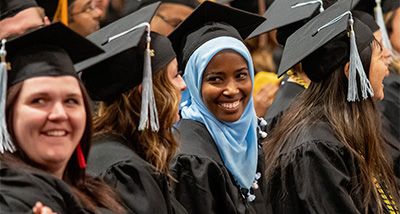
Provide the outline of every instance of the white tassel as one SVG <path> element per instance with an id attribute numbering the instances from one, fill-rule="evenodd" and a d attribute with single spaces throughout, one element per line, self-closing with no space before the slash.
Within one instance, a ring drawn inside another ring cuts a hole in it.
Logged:
<path id="1" fill-rule="evenodd" d="M 15 147 L 11 140 L 10 136 L 7 130 L 6 118 L 5 109 L 6 98 L 7 86 L 7 66 L 5 58 L 6 54 L 5 45 L 6 40 L 4 38 L 2 41 L 2 46 L 0 50 L 0 55 L 1 59 L 0 66 L 0 83 L 1 87 L 0 92 L 0 152 L 3 153 L 6 151 L 12 152 L 16 151 Z"/>
<path id="2" fill-rule="evenodd" d="M 389 38 L 386 27 L 384 22 L 382 9 L 381 6 L 381 0 L 376 0 L 375 14 L 375 18 L 376 22 L 380 28 L 382 36 L 382 40 L 383 46 L 384 46 L 392 52 L 393 52 L 393 49 L 391 44 Z"/>
<path id="3" fill-rule="evenodd" d="M 143 80 L 142 83 L 143 87 L 142 92 L 142 101 L 140 119 L 138 130 L 141 131 L 150 126 L 150 129 L 157 132 L 159 130 L 159 126 L 158 115 L 154 96 L 152 80 L 151 56 L 150 49 L 150 43 L 151 39 L 149 26 L 148 25 L 147 44 L 147 48 L 145 49 L 144 58 Z"/>
<path id="4" fill-rule="evenodd" d="M 323 2 L 322 0 L 314 0 L 312 1 L 297 3 L 292 6 L 291 7 L 291 8 L 295 8 L 304 6 L 312 4 L 318 3 L 320 4 L 319 11 L 321 14 L 324 11 Z"/>
<path id="5" fill-rule="evenodd" d="M 249 192 L 248 194 L 247 192 L 247 197 L 248 195 L 247 200 L 249 202 L 251 202 L 255 200 L 256 196 L 252 194 Z"/>
<path id="6" fill-rule="evenodd" d="M 353 29 L 354 20 L 353 19 L 351 15 L 350 14 L 349 24 L 351 28 L 350 35 L 350 59 L 349 74 L 348 93 L 347 100 L 350 102 L 358 101 L 359 99 L 358 95 L 357 80 L 356 75 L 358 72 L 360 78 L 361 90 L 363 99 L 369 98 L 368 97 L 368 91 L 372 98 L 373 94 L 374 96 L 373 90 L 367 77 L 364 71 L 363 67 L 358 51 L 355 38 L 355 33 Z"/>

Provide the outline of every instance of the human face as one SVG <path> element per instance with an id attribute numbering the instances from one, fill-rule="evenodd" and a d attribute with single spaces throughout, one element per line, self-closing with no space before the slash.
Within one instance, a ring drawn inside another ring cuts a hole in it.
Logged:
<path id="1" fill-rule="evenodd" d="M 214 116 L 219 120 L 225 122 L 234 122 L 240 119 L 249 101 L 252 90 L 252 83 L 247 62 L 241 55 L 234 51 L 230 50 L 223 50 L 216 54 L 211 60 L 205 69 L 202 80 L 201 93 L 202 99 L 205 105 Z"/>
<path id="2" fill-rule="evenodd" d="M 95 7 L 91 0 L 76 0 L 75 2 L 71 4 L 69 8 L 70 12 L 69 13 L 71 18 L 69 20 L 69 27 L 80 35 L 85 37 L 98 30 L 100 25 L 99 20 L 101 13 L 99 9 Z"/>
<path id="3" fill-rule="evenodd" d="M 392 23 L 392 31 L 390 35 L 389 34 L 390 40 L 394 50 L 396 50 L 399 54 L 400 52 L 400 8 L 399 8 L 394 11 L 394 17 Z"/>
<path id="4" fill-rule="evenodd" d="M 17 100 L 13 109 L 13 127 L 17 142 L 30 159 L 58 177 L 61 177 L 70 158 L 76 148 L 82 137 L 85 129 L 86 121 L 86 113 L 82 93 L 76 78 L 69 76 L 47 77 L 35 77 L 25 80 Z"/>
<path id="5" fill-rule="evenodd" d="M 185 19 L 192 13 L 193 9 L 187 6 L 181 4 L 167 3 L 162 3 L 156 13 L 151 22 L 152 31 L 156 32 L 163 35 L 167 36 Z"/>
<path id="6" fill-rule="evenodd" d="M 386 66 L 388 66 L 392 55 L 392 53 L 389 49 L 384 46 L 383 47 L 382 38 L 381 30 L 378 30 L 373 33 L 373 34 L 375 38 L 380 44 L 382 47 L 382 51 L 383 59 L 385 63 Z"/>
<path id="7" fill-rule="evenodd" d="M 178 122 L 180 118 L 179 113 L 179 105 L 181 98 L 181 92 L 184 91 L 187 87 L 182 77 L 178 72 L 178 64 L 176 59 L 175 59 L 167 66 L 168 78 L 173 85 L 178 89 L 178 105 L 176 114 L 175 118 L 174 123 L 177 123 Z"/>
<path id="8" fill-rule="evenodd" d="M 389 74 L 388 70 L 388 66 L 386 60 L 384 56 L 384 51 L 380 49 L 381 48 L 377 45 L 373 45 L 373 50 L 372 54 L 371 59 L 369 74 L 369 80 L 373 89 L 374 93 L 374 97 L 373 95 L 374 100 L 381 100 L 384 98 L 383 87 L 384 89 L 383 80 Z"/>

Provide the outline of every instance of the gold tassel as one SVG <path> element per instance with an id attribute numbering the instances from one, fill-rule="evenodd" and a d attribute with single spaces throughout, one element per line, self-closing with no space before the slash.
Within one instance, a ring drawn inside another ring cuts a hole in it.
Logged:
<path id="1" fill-rule="evenodd" d="M 59 21 L 63 23 L 64 25 L 68 26 L 68 0 L 59 0 L 58 6 L 56 12 L 55 12 L 53 20 L 55 21 Z"/>

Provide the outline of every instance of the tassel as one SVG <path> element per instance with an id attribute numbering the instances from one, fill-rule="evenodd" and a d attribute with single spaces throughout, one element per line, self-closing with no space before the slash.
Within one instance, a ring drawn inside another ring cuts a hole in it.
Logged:
<path id="1" fill-rule="evenodd" d="M 68 26 L 68 0 L 59 0 L 59 2 L 55 13 L 54 16 L 53 20 L 55 21 L 59 21 L 63 23 L 64 25 Z"/>
<path id="2" fill-rule="evenodd" d="M 150 126 L 151 131 L 159 131 L 159 126 L 158 115 L 154 96 L 152 80 L 151 56 L 150 45 L 151 38 L 150 35 L 150 27 L 151 26 L 147 25 L 148 29 L 147 38 L 147 48 L 145 49 L 144 58 L 143 79 L 142 83 L 143 87 L 142 94 L 142 102 L 141 109 L 139 126 L 138 130 L 141 131 Z"/>
<path id="3" fill-rule="evenodd" d="M 267 137 L 267 133 L 261 130 L 259 132 L 260 135 L 263 139 Z"/>
<path id="4" fill-rule="evenodd" d="M 251 202 L 255 200 L 256 196 L 250 193 L 250 190 L 247 194 L 248 198 L 247 196 L 247 201 L 250 202 Z"/>
<path id="5" fill-rule="evenodd" d="M 393 52 L 393 49 L 391 44 L 389 38 L 384 21 L 383 16 L 383 14 L 381 6 L 381 0 L 375 0 L 376 4 L 375 11 L 374 9 L 375 14 L 375 18 L 376 22 L 380 28 L 382 36 L 382 40 L 383 46 L 384 46 L 392 52 Z"/>
<path id="6" fill-rule="evenodd" d="M 353 27 L 354 21 L 352 16 L 350 14 L 349 24 L 351 29 L 350 34 L 350 59 L 349 74 L 348 93 L 347 100 L 350 102 L 359 101 L 357 85 L 357 80 L 356 75 L 358 71 L 358 73 L 360 78 L 361 90 L 363 99 L 369 98 L 368 97 L 367 91 L 371 96 L 372 97 L 374 95 L 373 90 L 367 77 L 364 71 L 363 67 L 358 51 L 355 38 L 355 33 L 353 29 Z"/>
<path id="7" fill-rule="evenodd" d="M 86 168 L 86 163 L 83 153 L 81 146 L 81 145 L 80 141 L 79 143 L 76 149 L 77 149 L 77 153 L 78 161 L 80 168 L 82 169 Z"/>
<path id="8" fill-rule="evenodd" d="M 11 140 L 10 136 L 7 130 L 6 115 L 6 111 L 5 107 L 6 103 L 7 83 L 7 65 L 5 57 L 6 57 L 6 53 L 5 46 L 6 41 L 5 39 L 1 40 L 2 44 L 0 51 L 1 62 L 0 65 L 0 87 L 1 85 L 0 94 L 0 152 L 3 153 L 6 151 L 12 152 L 16 151 L 15 147 Z"/>
<path id="9" fill-rule="evenodd" d="M 266 126 L 267 124 L 267 123 L 264 118 L 260 117 L 258 118 L 260 121 L 260 126 Z"/>
<path id="10" fill-rule="evenodd" d="M 314 0 L 312 1 L 297 3 L 292 6 L 291 7 L 291 8 L 295 8 L 304 6 L 312 4 L 319 3 L 320 5 L 319 12 L 322 13 L 324 11 L 323 2 L 322 0 Z"/>

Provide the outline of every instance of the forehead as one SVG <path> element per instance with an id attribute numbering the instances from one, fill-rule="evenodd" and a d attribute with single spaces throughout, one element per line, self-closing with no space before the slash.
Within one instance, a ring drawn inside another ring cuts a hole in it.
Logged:
<path id="1" fill-rule="evenodd" d="M 57 92 L 70 93 L 81 94 L 81 90 L 78 81 L 75 77 L 71 76 L 58 76 L 54 77 L 46 76 L 41 76 L 37 77 L 33 77 L 25 80 L 22 87 L 21 94 L 26 95 L 37 93 L 46 93 Z"/>

